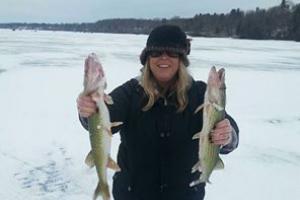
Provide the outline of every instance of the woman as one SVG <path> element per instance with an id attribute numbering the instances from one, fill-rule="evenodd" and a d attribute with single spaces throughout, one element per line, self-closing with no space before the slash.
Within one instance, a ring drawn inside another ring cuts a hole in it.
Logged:
<path id="1" fill-rule="evenodd" d="M 112 121 L 122 121 L 123 125 L 113 129 L 113 133 L 120 131 L 121 139 L 118 155 L 118 161 L 121 171 L 115 174 L 113 180 L 113 195 L 115 200 L 200 200 L 204 198 L 205 190 L 205 183 L 199 184 L 193 187 L 189 187 L 190 183 L 199 177 L 199 173 L 191 173 L 192 167 L 198 159 L 198 140 L 192 140 L 192 136 L 202 129 L 202 112 L 194 114 L 195 109 L 203 103 L 206 84 L 201 81 L 194 81 L 187 71 L 189 63 L 187 56 L 190 51 L 190 42 L 185 34 L 179 27 L 171 25 L 163 25 L 153 29 L 148 38 L 146 46 L 141 54 L 140 59 L 143 66 L 140 77 L 132 79 L 111 92 L 114 104 L 108 106 Z M 226 113 L 226 119 L 218 123 L 215 128 L 211 139 L 214 144 L 222 145 L 221 153 L 225 154 L 230 152 L 236 148 L 238 143 L 238 128 L 234 120 Z M 77 103 L 80 119 L 83 126 L 87 129 L 87 122 L 86 118 L 97 111 L 95 102 L 88 96 L 78 97 Z"/>

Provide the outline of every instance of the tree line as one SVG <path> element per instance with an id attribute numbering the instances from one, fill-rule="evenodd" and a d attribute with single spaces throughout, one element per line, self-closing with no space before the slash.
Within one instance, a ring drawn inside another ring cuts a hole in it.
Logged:
<path id="1" fill-rule="evenodd" d="M 268 39 L 291 40 L 300 41 L 300 4 L 294 4 L 290 1 L 282 0 L 280 5 L 265 9 L 255 8 L 257 10 L 243 11 L 239 9 L 232 9 L 228 14 L 197 14 L 193 17 L 189 18 L 174 17 L 169 19 L 135 19 L 131 18 L 125 19 L 108 19 L 100 20 L 94 23 L 65 23 L 57 24 L 35 23 L 12 23 L 0 24 L 0 28 L 9 28 L 13 30 L 20 29 L 46 30 L 61 31 L 91 32 L 114 33 L 123 33 L 148 34 L 155 26 L 163 24 L 172 24 L 180 26 L 186 33 L 192 36 L 217 37 L 228 37 L 254 39 Z"/>

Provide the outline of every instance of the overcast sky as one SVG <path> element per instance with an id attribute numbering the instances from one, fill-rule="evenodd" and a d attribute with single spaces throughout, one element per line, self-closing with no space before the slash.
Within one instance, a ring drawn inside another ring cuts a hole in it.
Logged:
<path id="1" fill-rule="evenodd" d="M 0 0 L 0 23 L 13 22 L 44 22 L 48 23 L 75 22 L 94 22 L 101 19 L 114 18 L 170 18 L 175 16 L 186 17 L 190 17 L 200 13 L 228 13 L 233 8 L 240 8 L 243 10 L 254 10 L 256 7 L 265 8 L 280 4 L 281 0 Z M 300 3 L 300 0 L 293 0 L 294 3 Z"/>

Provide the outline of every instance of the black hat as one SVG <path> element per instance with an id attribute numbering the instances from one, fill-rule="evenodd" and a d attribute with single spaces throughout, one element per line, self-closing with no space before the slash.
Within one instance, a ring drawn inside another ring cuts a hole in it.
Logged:
<path id="1" fill-rule="evenodd" d="M 149 36 L 147 40 L 146 46 L 143 50 L 140 56 L 140 60 L 142 65 L 145 65 L 148 55 L 149 52 L 155 50 L 168 50 L 176 52 L 181 54 L 181 57 L 183 62 L 187 67 L 189 64 L 189 60 L 188 62 L 187 56 L 190 52 L 190 39 L 187 39 L 187 37 L 185 33 L 177 26 L 173 25 L 162 25 L 153 29 L 149 35 Z"/>

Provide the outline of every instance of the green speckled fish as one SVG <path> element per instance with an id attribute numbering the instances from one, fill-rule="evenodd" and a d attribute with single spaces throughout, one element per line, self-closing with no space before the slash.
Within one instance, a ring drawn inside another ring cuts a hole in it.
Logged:
<path id="1" fill-rule="evenodd" d="M 100 194 L 104 200 L 110 200 L 110 192 L 108 183 L 107 178 L 107 166 L 116 170 L 120 170 L 119 166 L 111 159 L 110 154 L 111 139 L 112 135 L 111 130 L 112 124 L 110 120 L 109 112 L 106 104 L 112 104 L 112 101 L 110 97 L 104 93 L 106 86 L 106 81 L 103 69 L 101 64 L 96 54 L 92 53 L 87 58 L 85 61 L 84 80 L 84 89 L 81 95 L 91 95 L 93 100 L 95 101 L 98 107 L 99 112 L 94 114 L 88 118 L 88 124 L 90 140 L 91 147 L 91 151 L 88 155 L 85 161 L 87 165 L 91 167 L 95 166 L 99 180 L 98 184 L 95 190 L 93 198 L 95 200 Z M 122 123 L 114 123 L 116 126 Z"/>
<path id="2" fill-rule="evenodd" d="M 215 124 L 219 122 L 225 118 L 225 105 L 226 101 L 225 84 L 225 71 L 223 68 L 218 71 L 217 72 L 215 67 L 212 67 L 210 71 L 207 84 L 207 88 L 205 93 L 204 104 L 198 107 L 196 111 L 197 112 L 203 108 L 203 126 L 201 132 L 196 134 L 193 139 L 199 138 L 199 151 L 198 153 L 199 157 L 199 161 L 194 165 L 192 169 L 192 173 L 197 171 L 201 172 L 199 179 L 192 182 L 190 186 L 196 185 L 202 182 L 206 182 L 210 183 L 209 178 L 211 174 L 214 169 L 223 169 L 224 165 L 222 161 L 219 156 L 220 146 L 215 144 L 211 143 L 210 138 L 211 131 L 213 131 Z"/>

